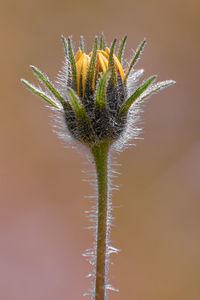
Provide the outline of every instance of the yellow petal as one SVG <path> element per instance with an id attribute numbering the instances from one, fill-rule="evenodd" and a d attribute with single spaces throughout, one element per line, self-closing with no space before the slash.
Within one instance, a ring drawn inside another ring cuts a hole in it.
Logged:
<path id="1" fill-rule="evenodd" d="M 124 71 L 121 64 L 115 54 L 114 53 L 113 57 L 116 67 L 119 72 L 121 76 L 121 77 L 123 81 L 125 76 Z"/>
<path id="2" fill-rule="evenodd" d="M 103 71 L 104 73 L 107 69 L 104 61 L 104 58 L 102 54 L 100 53 L 97 54 L 97 55 L 100 66 L 100 67 Z"/>
<path id="3" fill-rule="evenodd" d="M 85 54 L 81 55 L 79 59 L 76 63 L 77 73 L 77 92 L 79 96 L 80 94 L 80 78 L 82 67 L 83 59 Z"/>
<path id="4" fill-rule="evenodd" d="M 109 54 L 110 52 L 110 50 L 107 46 L 105 50 L 106 52 L 107 53 Z"/>
<path id="5" fill-rule="evenodd" d="M 102 54 L 102 58 L 104 62 L 106 69 L 107 71 L 108 65 L 108 59 L 103 55 Z"/>
<path id="6" fill-rule="evenodd" d="M 85 88 L 86 80 L 87 72 L 90 61 L 90 57 L 88 55 L 84 54 L 82 65 L 82 82 L 83 94 L 83 96 L 85 92 Z"/>
<path id="7" fill-rule="evenodd" d="M 109 58 L 109 54 L 106 52 L 102 50 L 99 50 L 96 52 L 100 53 L 108 59 Z"/>
<path id="8" fill-rule="evenodd" d="M 83 51 L 79 49 L 76 54 L 75 57 L 75 58 L 76 63 L 83 54 Z"/>
<path id="9" fill-rule="evenodd" d="M 80 94 L 80 79 L 82 82 L 82 93 L 84 96 L 85 90 L 86 80 L 88 67 L 93 54 L 92 50 L 87 56 L 80 48 L 76 53 L 75 57 L 77 70 L 77 92 L 79 96 Z M 97 51 L 96 68 L 96 74 L 93 79 L 92 86 L 94 90 L 95 88 L 95 79 L 99 72 L 103 72 L 104 73 L 107 71 L 108 67 L 108 62 L 109 58 L 110 50 L 107 46 L 104 50 L 106 51 L 98 49 Z M 115 54 L 113 54 L 113 58 L 116 69 L 121 76 L 122 80 L 124 80 L 125 76 L 124 71 L 120 62 Z"/>

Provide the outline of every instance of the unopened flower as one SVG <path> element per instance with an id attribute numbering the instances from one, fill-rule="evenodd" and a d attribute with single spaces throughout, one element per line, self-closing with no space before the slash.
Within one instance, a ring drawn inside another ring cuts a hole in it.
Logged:
<path id="1" fill-rule="evenodd" d="M 42 98 L 64 117 L 66 127 L 72 137 L 90 148 L 90 151 L 95 165 L 97 182 L 96 202 L 89 214 L 91 221 L 95 221 L 95 240 L 94 247 L 86 251 L 84 255 L 89 258 L 90 263 L 95 267 L 90 275 L 94 277 L 93 286 L 89 293 L 94 300 L 107 300 L 107 290 L 114 289 L 108 280 L 108 273 L 109 255 L 112 253 L 117 253 L 118 249 L 110 245 L 109 236 L 110 231 L 112 203 L 111 198 L 112 181 L 110 180 L 111 168 L 110 152 L 111 146 L 118 150 L 125 145 L 133 136 L 137 114 L 140 107 L 140 103 L 154 93 L 174 83 L 174 81 L 170 80 L 154 83 L 156 76 L 152 76 L 145 81 L 141 85 L 137 85 L 138 81 L 143 73 L 143 70 L 135 70 L 134 67 L 137 62 L 146 42 L 145 39 L 138 47 L 130 63 L 126 65 L 123 59 L 123 54 L 126 41 L 126 35 L 122 40 L 116 52 L 115 51 L 116 39 L 111 43 L 110 49 L 106 44 L 103 34 L 100 39 L 95 38 L 92 51 L 87 54 L 84 49 L 83 37 L 81 40 L 79 49 L 74 53 L 71 37 L 66 40 L 63 36 L 66 58 L 66 62 L 63 70 L 59 75 L 58 80 L 58 84 L 54 85 L 38 68 L 31 66 L 32 70 L 46 87 L 46 91 L 41 90 L 23 79 L 23 83 L 31 90 Z"/>
<path id="2" fill-rule="evenodd" d="M 41 97 L 52 106 L 63 113 L 66 125 L 72 137 L 78 140 L 91 148 L 96 145 L 106 140 L 111 144 L 119 139 L 122 135 L 125 136 L 125 140 L 129 138 L 128 131 L 128 125 L 133 123 L 133 116 L 130 112 L 134 109 L 134 105 L 140 102 L 154 93 L 174 83 L 174 81 L 170 80 L 154 83 L 156 76 L 152 76 L 145 81 L 141 85 L 137 86 L 137 82 L 143 73 L 143 70 L 136 71 L 133 68 L 137 62 L 147 40 L 144 40 L 138 47 L 130 63 L 126 66 L 123 60 L 123 54 L 126 41 L 126 35 L 122 40 L 116 53 L 115 51 L 116 39 L 112 42 L 110 49 L 106 44 L 103 34 L 100 39 L 95 38 L 93 48 L 91 52 L 87 54 L 84 49 L 84 45 L 83 38 L 81 38 L 80 46 L 76 53 L 74 53 L 71 37 L 66 40 L 63 36 L 62 39 L 65 47 L 66 61 L 65 70 L 62 74 L 62 84 L 55 86 L 48 78 L 45 74 L 41 72 L 38 68 L 31 66 L 33 71 L 47 88 L 50 93 L 37 88 L 22 78 L 23 83 L 36 94 Z"/>

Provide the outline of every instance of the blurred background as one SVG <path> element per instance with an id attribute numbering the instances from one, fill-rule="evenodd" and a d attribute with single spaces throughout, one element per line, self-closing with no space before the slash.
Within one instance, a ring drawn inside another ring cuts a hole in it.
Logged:
<path id="1" fill-rule="evenodd" d="M 54 80 L 61 67 L 64 56 L 60 37 L 63 33 L 67 37 L 71 34 L 78 47 L 79 36 L 83 34 L 87 42 L 87 48 L 90 52 L 95 34 L 104 33 L 109 44 L 115 36 L 121 39 L 127 33 L 128 39 L 125 56 L 131 58 L 132 51 L 145 36 L 147 40 L 147 45 L 137 68 L 144 68 L 146 77 L 155 74 L 159 74 L 159 80 L 172 79 L 176 80 L 177 84 L 154 96 L 145 104 L 143 140 L 137 141 L 137 147 L 130 148 L 116 158 L 120 164 L 118 170 L 121 174 L 115 182 L 121 186 L 120 191 L 113 194 L 113 204 L 120 207 L 114 210 L 115 221 L 111 236 L 114 245 L 122 250 L 119 255 L 111 257 L 114 264 L 110 266 L 110 282 L 116 287 L 120 289 L 120 293 L 111 292 L 109 299 L 160 300 L 200 300 L 200 294 L 200 159 L 200 121 L 199 81 L 200 45 L 200 5 L 198 0 L 183 0 L 97 1 L 8 0 L 0 2 L 0 16 L 1 51 L 0 60 L 1 72 L 0 154 L 0 300 L 50 300 L 83 299 L 82 295 L 90 286 L 90 280 L 84 277 L 91 269 L 87 261 L 81 256 L 85 249 L 92 246 L 92 232 L 84 229 L 89 224 L 84 213 L 93 203 L 84 197 L 95 192 L 84 179 L 88 178 L 83 172 L 89 168 L 84 157 L 71 148 L 66 148 L 52 131 L 50 113 L 43 102 L 24 88 L 20 81 L 22 77 L 32 82 L 37 82 L 28 66 L 32 64 L 38 66 Z"/>

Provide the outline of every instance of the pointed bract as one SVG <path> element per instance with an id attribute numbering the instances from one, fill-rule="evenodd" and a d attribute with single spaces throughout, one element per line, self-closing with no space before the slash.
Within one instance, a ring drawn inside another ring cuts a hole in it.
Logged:
<path id="1" fill-rule="evenodd" d="M 108 67 L 111 71 L 111 82 L 115 84 L 116 82 L 116 74 L 114 61 L 113 56 L 114 52 L 114 48 L 117 40 L 115 39 L 114 39 L 111 46 L 109 54 L 108 65 Z"/>
<path id="2" fill-rule="evenodd" d="M 37 67 L 30 65 L 32 66 L 30 66 L 33 71 L 46 86 L 53 94 L 62 104 L 65 102 L 63 98 L 60 94 L 55 88 L 46 75 L 40 71 Z"/>
<path id="3" fill-rule="evenodd" d="M 95 68 L 97 52 L 98 44 L 98 39 L 96 36 L 94 44 L 92 57 L 88 68 L 86 83 L 87 81 L 87 85 L 88 84 L 92 86 L 94 84 L 95 76 Z"/>
<path id="4" fill-rule="evenodd" d="M 99 49 L 105 51 L 106 46 L 104 34 L 102 33 L 100 37 L 100 45 Z"/>
<path id="5" fill-rule="evenodd" d="M 84 43 L 84 38 L 82 35 L 80 38 L 80 51 L 81 49 L 84 53 L 85 48 L 84 50 L 85 47 L 83 46 L 85 46 Z"/>
<path id="6" fill-rule="evenodd" d="M 82 118 L 86 116 L 87 118 L 87 113 L 82 103 L 81 103 L 79 98 L 71 88 L 68 88 L 67 91 L 67 93 L 69 97 L 69 99 L 71 103 L 75 113 L 77 117 L 78 118 Z"/>
<path id="7" fill-rule="evenodd" d="M 127 35 L 122 39 L 122 40 L 119 47 L 118 54 L 118 59 L 120 63 L 121 63 L 123 51 L 124 51 L 125 43 L 126 43 Z"/>
<path id="8" fill-rule="evenodd" d="M 120 117 L 120 115 L 125 114 L 129 111 L 128 110 L 130 107 L 134 102 L 143 92 L 156 78 L 156 76 L 153 76 L 151 77 L 141 86 L 137 89 L 131 97 L 127 99 L 123 105 L 121 107 L 118 114 Z"/>
<path id="9" fill-rule="evenodd" d="M 76 64 L 73 51 L 72 44 L 72 39 L 70 38 L 68 38 L 68 54 L 71 66 L 72 78 L 72 87 L 75 91 L 77 86 L 76 77 L 77 75 Z"/>
<path id="10" fill-rule="evenodd" d="M 34 86 L 24 79 L 21 79 L 22 83 L 29 89 L 34 93 L 39 96 L 43 99 L 49 104 L 55 108 L 59 110 L 60 110 L 59 106 L 57 105 L 55 101 L 48 96 L 42 91 Z"/>
<path id="11" fill-rule="evenodd" d="M 138 47 L 132 60 L 129 66 L 125 76 L 125 80 L 124 81 L 126 82 L 128 76 L 131 70 L 138 60 L 140 55 L 141 54 L 146 42 L 146 39 L 144 39 Z"/>
<path id="12" fill-rule="evenodd" d="M 68 46 L 66 38 L 62 35 L 61 37 L 64 47 L 64 51 L 67 57 L 68 55 Z"/>
<path id="13" fill-rule="evenodd" d="M 109 76 L 111 72 L 110 70 L 107 70 L 103 75 L 98 84 L 96 94 L 95 106 L 105 107 L 106 105 L 106 87 Z"/>
<path id="14" fill-rule="evenodd" d="M 154 84 L 153 84 L 144 91 L 141 95 L 138 100 L 138 102 L 143 100 L 147 98 L 153 94 L 156 93 L 161 90 L 167 88 L 167 87 L 176 83 L 176 81 L 170 80 L 165 80 L 167 81 L 158 82 Z"/>

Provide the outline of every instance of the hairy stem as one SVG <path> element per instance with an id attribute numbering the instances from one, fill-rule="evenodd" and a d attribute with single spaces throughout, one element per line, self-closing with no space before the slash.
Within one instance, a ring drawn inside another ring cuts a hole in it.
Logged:
<path id="1" fill-rule="evenodd" d="M 98 213 L 97 234 L 96 264 L 95 291 L 95 300 L 105 300 L 106 292 L 106 281 L 107 273 L 106 275 L 107 263 L 107 244 L 108 222 L 108 154 L 109 144 L 106 140 L 100 144 L 93 147 L 92 151 L 94 158 L 97 176 L 98 188 L 98 208 L 97 215 Z"/>

